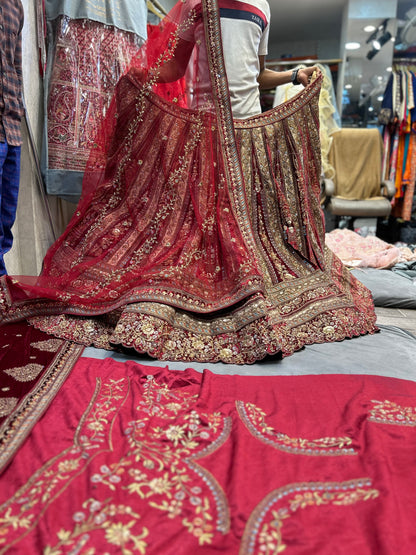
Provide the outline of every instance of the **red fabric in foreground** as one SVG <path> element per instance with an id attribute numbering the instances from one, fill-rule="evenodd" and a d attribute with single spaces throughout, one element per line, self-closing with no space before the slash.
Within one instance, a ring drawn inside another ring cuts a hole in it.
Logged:
<path id="1" fill-rule="evenodd" d="M 62 347 L 66 342 L 51 336 L 29 325 L 24 321 L 22 322 L 0 326 L 0 426 L 21 400 L 33 389 L 36 384 L 44 375 L 48 367 L 56 357 Z"/>
<path id="2" fill-rule="evenodd" d="M 416 448 L 416 383 L 373 376 L 335 375 L 275 377 L 218 376 L 206 370 L 202 375 L 190 369 L 184 372 L 108 360 L 80 359 L 46 414 L 39 423 L 2 477 L 0 517 L 0 553 L 71 553 L 224 554 L 275 553 L 312 554 L 411 554 L 416 546 L 414 481 L 413 477 Z"/>
<path id="3" fill-rule="evenodd" d="M 83 347 L 54 337 L 30 326 L 26 321 L 0 326 L 0 472 L 6 466 L 59 390 L 76 361 L 82 355 Z"/>

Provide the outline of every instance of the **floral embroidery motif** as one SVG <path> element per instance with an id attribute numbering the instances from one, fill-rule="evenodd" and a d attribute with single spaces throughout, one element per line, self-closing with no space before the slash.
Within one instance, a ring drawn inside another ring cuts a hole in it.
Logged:
<path id="1" fill-rule="evenodd" d="M 27 483 L 10 499 L 0 507 L 0 553 L 5 553 L 11 546 L 19 541 L 22 534 L 26 533 L 35 528 L 43 513 L 53 501 L 61 495 L 84 469 L 93 462 L 94 458 L 105 450 L 109 451 L 111 427 L 128 392 L 128 380 L 124 379 L 114 380 L 110 379 L 108 383 L 101 387 L 100 379 L 91 402 L 77 430 L 73 445 L 49 461 L 31 477 Z M 74 538 L 74 532 L 70 536 Z"/>
<path id="2" fill-rule="evenodd" d="M 179 395 L 173 390 L 169 390 L 166 384 L 160 386 L 150 375 L 144 388 L 143 399 L 138 408 L 140 418 L 131 424 L 124 432 L 128 440 L 130 451 L 118 464 L 119 469 L 130 466 L 132 457 L 138 464 L 128 469 L 129 483 L 125 486 L 130 493 L 139 495 L 141 499 L 149 499 L 149 505 L 167 513 L 168 518 L 181 516 L 185 508 L 188 515 L 190 506 L 194 514 L 194 518 L 182 517 L 182 523 L 187 530 L 198 539 L 199 544 L 211 543 L 215 531 L 228 532 L 230 523 L 227 502 L 224 494 L 214 478 L 194 461 L 213 452 L 228 438 L 231 428 L 231 419 L 218 413 L 202 414 L 194 410 L 189 410 L 195 402 L 195 396 L 183 393 Z M 157 425 L 148 426 L 155 416 L 161 422 Z M 214 522 L 212 501 L 218 516 Z M 197 475 L 199 484 L 195 486 L 195 477 L 193 473 Z M 169 420 L 174 420 L 175 424 L 170 424 Z"/>
<path id="3" fill-rule="evenodd" d="M 90 480 L 103 495 L 102 499 L 97 498 L 85 500 L 73 513 L 74 529 L 61 529 L 57 534 L 57 544 L 46 547 L 46 555 L 56 555 L 62 552 L 62 548 L 78 550 L 80 546 L 86 549 L 92 532 L 103 532 L 106 542 L 122 547 L 124 554 L 133 548 L 141 553 L 145 552 L 148 530 L 138 522 L 142 516 L 133 511 L 136 496 L 147 501 L 150 507 L 165 512 L 168 518 L 179 518 L 183 526 L 201 545 L 212 542 L 215 532 L 228 533 L 230 524 L 229 510 L 225 496 L 216 480 L 195 461 L 213 452 L 227 440 L 231 429 L 231 419 L 218 413 L 204 414 L 192 409 L 198 397 L 186 391 L 171 389 L 165 384 L 159 384 L 149 375 L 143 387 L 142 399 L 136 409 L 137 418 L 126 423 L 123 434 L 125 445 L 120 458 L 107 464 L 95 463 L 95 459 L 105 452 L 112 452 L 113 435 L 118 427 L 114 425 L 122 407 L 129 395 L 131 384 L 129 379 L 109 380 L 104 386 L 100 383 L 78 428 L 73 446 L 67 449 L 40 469 L 17 494 L 0 508 L 0 546 L 9 546 L 19 541 L 20 537 L 34 528 L 50 504 L 57 498 L 91 465 Z M 120 505 L 111 500 L 123 495 L 126 490 L 131 497 L 131 503 Z"/>
<path id="4" fill-rule="evenodd" d="M 275 554 L 283 552 L 287 546 L 283 540 L 283 529 L 284 520 L 291 517 L 298 510 L 313 506 L 327 505 L 344 506 L 374 499 L 379 496 L 379 491 L 371 487 L 371 480 L 367 478 L 342 482 L 295 483 L 276 490 L 263 499 L 253 512 L 248 522 L 241 542 L 240 555 L 250 555 L 256 553 Z"/>
<path id="5" fill-rule="evenodd" d="M 353 447 L 346 447 L 352 445 L 352 439 L 348 437 L 327 437 L 310 440 L 302 438 L 293 438 L 276 430 L 267 424 L 266 414 L 262 409 L 251 403 L 245 403 L 241 401 L 236 401 L 237 410 L 243 422 L 247 428 L 255 438 L 280 450 L 295 454 L 299 454 L 313 456 L 325 456 L 356 455 L 357 453 Z"/>
<path id="6" fill-rule="evenodd" d="M 0 417 L 2 417 L 6 416 L 12 412 L 18 401 L 18 398 L 14 397 L 3 397 L 1 398 L 0 399 Z M 2 391 L 6 389 L 4 388 L 3 387 Z"/>
<path id="7" fill-rule="evenodd" d="M 382 401 L 372 400 L 374 406 L 370 412 L 369 421 L 378 423 L 395 425 L 410 426 L 416 426 L 416 407 L 404 407 L 394 402 L 386 400 Z"/>
<path id="8" fill-rule="evenodd" d="M 42 351 L 51 352 L 56 352 L 62 344 L 64 342 L 61 340 L 56 338 L 52 338 L 47 340 L 35 342 L 30 344 L 32 347 Z"/>
<path id="9" fill-rule="evenodd" d="M 128 506 L 118 505 L 108 502 L 102 503 L 94 499 L 90 499 L 82 504 L 82 510 L 73 514 L 73 518 L 75 525 L 73 531 L 61 529 L 57 534 L 59 541 L 54 547 L 47 546 L 44 551 L 44 555 L 62 555 L 62 548 L 74 545 L 77 552 L 88 543 L 89 538 L 89 534 L 95 530 L 101 529 L 105 529 L 105 538 L 108 543 L 121 548 L 121 552 L 126 555 L 134 553 L 128 547 L 132 547 L 134 551 L 142 554 L 146 553 L 147 544 L 144 540 L 149 534 L 148 528 L 143 527 L 140 533 L 135 536 L 132 532 L 132 528 L 140 518 L 140 515 L 136 513 Z M 121 522 L 110 522 L 113 518 L 122 515 L 127 515 L 131 520 L 125 524 Z M 94 554 L 95 550 L 89 552 Z"/>
<path id="10" fill-rule="evenodd" d="M 12 368 L 10 369 L 4 370 L 5 373 L 11 376 L 16 380 L 20 382 L 28 382 L 34 380 L 44 368 L 42 364 L 30 363 L 24 366 Z"/>

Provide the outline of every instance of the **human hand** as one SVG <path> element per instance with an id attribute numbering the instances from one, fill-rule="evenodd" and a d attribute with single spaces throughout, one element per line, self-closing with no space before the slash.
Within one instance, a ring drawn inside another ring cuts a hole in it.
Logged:
<path id="1" fill-rule="evenodd" d="M 319 68 L 316 66 L 309 66 L 311 67 L 307 67 L 301 68 L 299 69 L 297 75 L 297 81 L 301 84 L 306 87 L 310 81 L 310 80 L 312 76 L 315 71 L 319 71 Z"/>

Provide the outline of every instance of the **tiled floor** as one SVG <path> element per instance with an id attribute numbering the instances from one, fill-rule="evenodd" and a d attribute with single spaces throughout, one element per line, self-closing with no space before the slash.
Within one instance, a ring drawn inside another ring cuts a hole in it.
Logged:
<path id="1" fill-rule="evenodd" d="M 390 308 L 376 307 L 377 324 L 384 325 L 389 325 L 398 327 L 410 332 L 416 336 L 416 309 L 406 309 Z"/>

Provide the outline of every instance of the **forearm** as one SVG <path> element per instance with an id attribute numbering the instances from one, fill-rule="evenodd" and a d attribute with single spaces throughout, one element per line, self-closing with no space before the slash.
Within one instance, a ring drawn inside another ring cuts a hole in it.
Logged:
<path id="1" fill-rule="evenodd" d="M 262 90 L 269 90 L 281 85 L 287 84 L 292 82 L 293 70 L 281 71 L 274 71 L 264 67 L 264 61 L 261 60 L 261 70 L 258 78 L 259 88 Z M 313 73 L 317 70 L 316 66 L 298 68 L 296 75 L 296 82 L 293 84 L 302 84 L 303 86 L 307 86 Z"/>
<path id="2" fill-rule="evenodd" d="M 278 86 L 290 83 L 291 82 L 292 70 L 278 72 L 265 68 L 259 73 L 258 80 L 260 90 L 267 90 L 276 88 Z"/>

